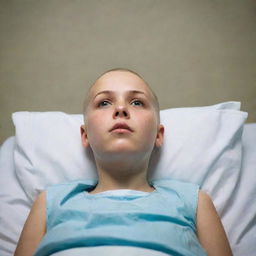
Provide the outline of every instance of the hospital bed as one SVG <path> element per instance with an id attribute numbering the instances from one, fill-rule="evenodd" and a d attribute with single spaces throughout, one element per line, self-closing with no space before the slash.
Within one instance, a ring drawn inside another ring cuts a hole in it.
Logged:
<path id="1" fill-rule="evenodd" d="M 240 110 L 242 103 L 234 101 L 228 101 L 209 106 L 175 108 L 162 110 L 160 114 L 161 120 L 165 127 L 165 141 L 162 147 L 153 151 L 149 169 L 149 178 L 154 179 L 167 177 L 196 183 L 211 196 L 221 218 L 230 242 L 234 255 L 241 256 L 251 256 L 256 255 L 256 123 L 244 124 L 249 114 Z M 83 116 L 79 114 L 69 114 L 61 112 L 32 112 L 24 111 L 12 113 L 12 118 L 15 128 L 15 135 L 7 138 L 1 146 L 0 153 L 0 256 L 6 256 L 13 255 L 19 236 L 32 204 L 37 195 L 49 185 L 76 179 L 98 179 L 91 150 L 82 147 L 80 137 L 80 126 L 83 122 Z M 102 253 L 110 255 L 164 255 L 141 248 L 122 248 L 115 246 L 97 248 L 74 248 L 72 255 L 98 255 Z"/>

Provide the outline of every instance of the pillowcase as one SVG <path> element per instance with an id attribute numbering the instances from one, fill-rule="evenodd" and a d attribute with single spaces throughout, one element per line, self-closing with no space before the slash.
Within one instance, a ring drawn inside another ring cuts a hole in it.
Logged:
<path id="1" fill-rule="evenodd" d="M 204 190 L 210 194 L 215 202 L 220 214 L 224 209 L 224 203 L 233 192 L 239 176 L 241 161 L 241 139 L 244 123 L 249 113 L 240 111 L 240 102 L 223 102 L 212 106 L 175 108 L 160 111 L 161 122 L 165 127 L 164 143 L 162 147 L 153 151 L 149 167 L 149 178 L 154 179 L 167 177 L 200 184 Z M 80 127 L 83 123 L 83 116 L 79 114 L 69 114 L 61 112 L 14 112 L 12 117 L 16 130 L 16 144 L 14 152 L 14 157 L 17 177 L 30 200 L 34 200 L 37 195 L 49 185 L 77 179 L 97 179 L 97 175 L 92 150 L 83 147 L 81 142 Z"/>

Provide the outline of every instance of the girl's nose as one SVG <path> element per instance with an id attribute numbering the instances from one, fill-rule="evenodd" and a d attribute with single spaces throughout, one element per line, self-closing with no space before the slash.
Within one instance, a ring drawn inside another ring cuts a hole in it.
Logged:
<path id="1" fill-rule="evenodd" d="M 122 105 L 118 105 L 115 109 L 113 117 L 115 118 L 119 117 L 123 117 L 128 118 L 129 116 L 129 112 L 126 106 Z"/>

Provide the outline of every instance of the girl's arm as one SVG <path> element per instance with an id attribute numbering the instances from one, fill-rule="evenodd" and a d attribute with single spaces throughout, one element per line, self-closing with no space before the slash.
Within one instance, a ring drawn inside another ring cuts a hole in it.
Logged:
<path id="1" fill-rule="evenodd" d="M 200 191 L 198 200 L 197 219 L 197 232 L 198 238 L 203 248 L 205 249 L 209 256 L 232 256 L 232 252 L 229 243 L 223 226 L 217 212 L 211 199 L 204 191 Z"/>
<path id="2" fill-rule="evenodd" d="M 14 256 L 32 256 L 36 249 L 39 243 L 44 235 L 46 231 L 46 192 L 42 192 L 37 198 L 34 203 L 27 219 L 23 228 Z"/>

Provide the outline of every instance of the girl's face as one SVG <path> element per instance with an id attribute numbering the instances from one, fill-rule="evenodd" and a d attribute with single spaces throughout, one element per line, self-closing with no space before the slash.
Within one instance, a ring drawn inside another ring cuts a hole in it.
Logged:
<path id="1" fill-rule="evenodd" d="M 81 127 L 83 145 L 91 147 L 95 157 L 106 157 L 131 154 L 150 155 L 155 145 L 160 147 L 163 137 L 163 129 L 162 125 L 158 125 L 156 111 L 153 102 L 153 96 L 144 81 L 137 76 L 129 72 L 119 71 L 113 71 L 105 74 L 97 80 L 91 90 L 85 126 Z"/>

